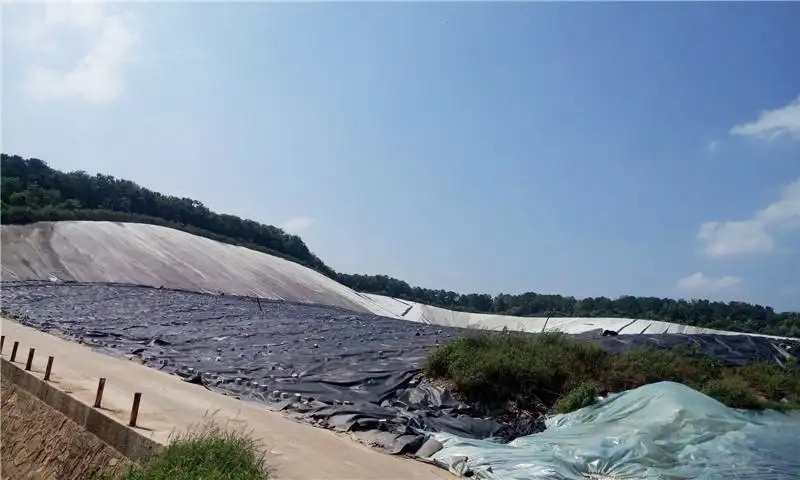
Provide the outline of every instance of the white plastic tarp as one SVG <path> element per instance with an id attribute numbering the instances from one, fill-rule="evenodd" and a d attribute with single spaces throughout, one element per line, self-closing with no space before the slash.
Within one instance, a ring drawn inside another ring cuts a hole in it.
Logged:
<path id="1" fill-rule="evenodd" d="M 547 421 L 547 430 L 541 433 L 519 438 L 507 444 L 459 438 L 448 434 L 433 434 L 444 447 L 430 458 L 460 475 L 470 470 L 476 478 L 495 479 L 670 479 L 720 479 L 787 480 L 800 478 L 800 413 L 749 412 L 729 408 L 697 391 L 677 383 L 661 382 L 618 394 L 597 404 L 569 414 L 554 416 Z"/>

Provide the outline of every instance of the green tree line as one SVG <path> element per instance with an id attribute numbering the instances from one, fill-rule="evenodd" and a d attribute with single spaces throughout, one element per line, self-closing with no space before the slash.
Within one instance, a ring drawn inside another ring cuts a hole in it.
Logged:
<path id="1" fill-rule="evenodd" d="M 743 302 L 716 302 L 699 299 L 687 301 L 663 298 L 625 296 L 615 299 L 600 297 L 579 299 L 557 295 L 528 292 L 520 294 L 461 294 L 451 291 L 414 287 L 403 281 L 384 275 L 366 275 L 337 273 L 311 252 L 300 237 L 286 233 L 279 228 L 229 215 L 212 212 L 199 201 L 162 194 L 142 187 L 130 181 L 118 179 L 108 175 L 90 175 L 82 171 L 65 173 L 51 168 L 43 160 L 3 154 L 0 169 L 1 216 L 3 224 L 23 224 L 41 221 L 74 220 L 105 220 L 156 224 L 178 229 L 228 243 L 237 244 L 282 257 L 307 266 L 358 291 L 385 295 L 456 310 L 523 316 L 625 317 L 659 320 L 712 328 L 800 337 L 800 312 L 775 313 L 772 308 Z"/>

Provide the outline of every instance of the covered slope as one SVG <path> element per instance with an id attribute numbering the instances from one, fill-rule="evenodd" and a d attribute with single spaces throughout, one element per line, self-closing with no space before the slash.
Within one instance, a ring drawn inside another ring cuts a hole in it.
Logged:
<path id="1" fill-rule="evenodd" d="M 2 280 L 54 280 L 88 282 L 121 283 L 187 290 L 208 293 L 237 295 L 341 307 L 355 311 L 435 325 L 496 330 L 504 329 L 532 332 L 552 330 L 574 333 L 603 329 L 624 333 L 742 334 L 659 321 L 622 318 L 564 318 L 520 317 L 455 311 L 379 295 L 359 293 L 311 269 L 290 261 L 243 247 L 226 244 L 170 228 L 148 224 L 95 221 L 64 221 L 60 222 L 42 222 L 26 225 L 6 225 L 2 227 Z"/>
<path id="2" fill-rule="evenodd" d="M 703 334 L 744 335 L 740 332 L 732 332 L 646 319 L 595 317 L 524 317 L 455 311 L 405 300 L 370 294 L 362 294 L 396 317 L 420 323 L 462 328 L 496 330 L 507 330 L 527 332 L 558 331 L 574 334 L 600 329 L 613 331 L 619 334 Z M 772 338 L 788 338 L 758 334 L 748 334 L 746 335 Z"/>
<path id="3" fill-rule="evenodd" d="M 183 381 L 179 377 L 120 358 L 109 356 L 82 345 L 56 337 L 2 318 L 3 335 L 18 342 L 23 346 L 36 346 L 33 370 L 41 378 L 48 355 L 56 358 L 53 376 L 57 387 L 71 392 L 71 396 L 90 406 L 94 400 L 98 377 L 108 378 L 103 398 L 104 414 L 127 425 L 133 392 L 142 392 L 142 401 L 138 419 L 140 433 L 160 443 L 167 443 L 173 433 L 193 429 L 209 420 L 235 428 L 243 426 L 269 449 L 267 463 L 275 469 L 275 477 L 282 480 L 370 480 L 378 478 L 385 480 L 446 480 L 453 477 L 447 472 L 422 463 L 380 453 L 345 437 L 288 419 L 256 403 L 241 401 Z M 8 361 L 10 348 L 3 350 L 3 357 Z"/>
<path id="4" fill-rule="evenodd" d="M 337 306 L 357 311 L 391 315 L 368 299 L 313 270 L 286 260 L 242 247 L 230 245 L 161 226 L 133 223 L 69 221 L 2 226 L 2 281 L 56 279 L 67 281 L 121 283 L 180 289 L 216 294 L 220 293 L 289 301 Z"/>

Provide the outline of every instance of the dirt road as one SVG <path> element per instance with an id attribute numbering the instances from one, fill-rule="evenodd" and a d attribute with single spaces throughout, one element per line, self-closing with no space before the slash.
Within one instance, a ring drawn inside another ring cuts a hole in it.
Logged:
<path id="1" fill-rule="evenodd" d="M 269 463 L 275 470 L 276 477 L 285 480 L 335 479 L 340 480 L 374 479 L 397 480 L 420 479 L 451 479 L 456 478 L 446 471 L 414 460 L 384 454 L 330 431 L 295 422 L 255 404 L 234 399 L 182 381 L 177 377 L 122 359 L 113 358 L 94 351 L 87 347 L 46 334 L 2 318 L 2 334 L 6 337 L 2 356 L 8 360 L 14 340 L 21 342 L 16 362 L 24 362 L 30 347 L 37 348 L 33 371 L 42 377 L 48 356 L 55 356 L 52 378 L 54 385 L 89 405 L 93 403 L 99 376 L 107 378 L 102 404 L 106 413 L 123 423 L 127 423 L 134 391 L 142 393 L 139 421 L 140 433 L 164 444 L 174 430 L 181 431 L 210 419 L 224 425 L 241 426 L 263 441 L 269 452 Z"/>

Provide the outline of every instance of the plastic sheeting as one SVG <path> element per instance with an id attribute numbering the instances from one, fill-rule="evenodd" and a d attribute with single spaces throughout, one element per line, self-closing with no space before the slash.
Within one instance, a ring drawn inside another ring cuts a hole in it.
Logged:
<path id="1" fill-rule="evenodd" d="M 500 330 L 506 329 L 519 332 L 538 333 L 544 331 L 559 331 L 564 333 L 577 334 L 598 329 L 610 330 L 620 334 L 694 334 L 739 335 L 742 333 L 691 326 L 661 321 L 642 319 L 597 317 L 520 317 L 504 315 L 455 311 L 410 301 L 372 294 L 360 294 L 397 318 L 428 324 L 475 329 Z M 782 337 L 755 334 L 751 336 L 763 336 L 769 338 L 786 338 Z"/>
<path id="2" fill-rule="evenodd" d="M 676 383 L 663 382 L 649 385 L 613 396 L 598 404 L 575 412 L 549 418 L 545 432 L 519 438 L 507 444 L 461 438 L 443 433 L 433 435 L 444 447 L 429 458 L 459 474 L 471 472 L 475 478 L 496 479 L 563 479 L 567 480 L 604 479 L 747 479 L 760 480 L 797 479 L 800 475 L 800 413 L 786 414 L 772 411 L 757 413 L 731 409 L 693 389 Z"/>
<path id="3" fill-rule="evenodd" d="M 25 325 L 77 340 L 112 355 L 140 358 L 148 366 L 173 373 L 214 391 L 265 404 L 305 422 L 353 434 L 365 442 L 395 454 L 415 450 L 425 438 L 424 431 L 445 431 L 477 438 L 497 436 L 511 440 L 521 427 L 479 417 L 469 406 L 458 403 L 449 394 L 420 383 L 420 366 L 429 348 L 454 338 L 459 331 L 329 307 L 122 285 L 41 283 L 3 283 L 2 288 L 2 309 Z"/>
<path id="4" fill-rule="evenodd" d="M 507 441 L 542 429 L 537 421 L 484 418 L 470 406 L 459 403 L 446 392 L 420 381 L 420 367 L 429 349 L 454 338 L 466 330 L 422 324 L 329 307 L 133 286 L 44 282 L 4 283 L 0 292 L 3 310 L 30 326 L 81 341 L 108 354 L 140 358 L 146 365 L 180 375 L 186 380 L 218 392 L 261 403 L 318 426 L 352 433 L 363 441 L 393 453 L 414 452 L 429 432 L 446 432 L 466 438 L 503 438 Z M 732 364 L 766 360 L 780 361 L 782 348 L 770 339 L 744 336 L 682 335 L 640 335 L 596 336 L 586 333 L 614 353 L 642 345 L 664 348 L 693 342 L 698 351 Z"/>
<path id="5" fill-rule="evenodd" d="M 740 366 L 758 362 L 773 362 L 781 366 L 788 360 L 800 356 L 800 341 L 780 338 L 770 338 L 746 335 L 678 334 L 639 334 L 604 336 L 602 329 L 591 332 L 586 332 L 575 336 L 588 339 L 602 345 L 605 351 L 613 354 L 644 347 L 664 349 L 674 349 L 679 347 L 687 351 L 693 352 L 718 359 L 723 365 Z"/>
<path id="6" fill-rule="evenodd" d="M 553 330 L 576 334 L 600 328 L 626 334 L 640 333 L 659 334 L 667 333 L 732 335 L 736 333 L 658 321 L 620 318 L 556 318 L 526 317 L 460 312 L 384 296 L 359 293 L 313 270 L 293 262 L 247 248 L 226 244 L 166 227 L 135 223 L 80 221 L 65 221 L 2 226 L 2 278 L 6 281 L 57 279 L 63 281 L 112 283 L 162 287 L 217 294 L 257 296 L 268 299 L 336 306 L 352 310 L 428 324 L 453 327 L 534 332 Z"/>
<path id="7" fill-rule="evenodd" d="M 2 226 L 2 280 L 46 280 L 53 278 L 63 281 L 119 283 L 171 288 L 217 294 L 246 295 L 270 299 L 338 306 L 357 311 L 391 315 L 369 299 L 329 278 L 300 264 L 250 249 L 219 242 L 170 228 L 148 224 L 95 221 L 65 221 Z"/>

